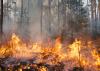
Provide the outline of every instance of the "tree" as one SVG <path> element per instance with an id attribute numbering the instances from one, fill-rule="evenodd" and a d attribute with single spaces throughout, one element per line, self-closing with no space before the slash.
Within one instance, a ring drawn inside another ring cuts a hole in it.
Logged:
<path id="1" fill-rule="evenodd" d="M 100 18 L 100 0 L 98 0 L 98 4 L 99 16 L 99 20 Z"/>
<path id="2" fill-rule="evenodd" d="M 91 22 L 92 26 L 92 35 L 94 39 L 96 38 L 97 34 L 97 14 L 96 9 L 97 7 L 96 0 L 90 0 L 91 6 L 91 16 L 92 24 Z"/>
<path id="3" fill-rule="evenodd" d="M 71 14 L 67 16 L 69 17 L 68 20 L 68 26 L 70 31 L 71 31 L 72 36 L 73 38 L 73 33 L 77 33 L 81 31 L 82 31 L 82 29 L 86 27 L 88 18 L 87 15 L 87 11 L 86 10 L 83 6 L 82 0 L 67 0 L 68 7 L 70 11 L 69 14 Z"/>
<path id="4" fill-rule="evenodd" d="M 42 24 L 43 13 L 43 0 L 41 0 L 41 13 L 40 18 L 41 16 L 40 20 L 41 30 L 41 38 L 42 40 L 42 36 L 43 28 L 42 30 L 43 25 L 42 27 L 43 23 Z"/>
<path id="5" fill-rule="evenodd" d="M 41 7 L 40 11 L 41 9 L 41 21 L 40 19 L 41 25 L 41 32 L 43 32 L 43 24 L 45 25 L 46 32 L 45 36 L 48 37 L 52 38 L 51 37 L 51 18 L 52 16 L 51 11 L 52 7 L 51 9 L 51 2 L 54 0 L 42 0 L 38 2 L 41 2 L 40 6 L 41 5 L 40 9 Z M 43 3 L 47 2 L 46 3 L 46 4 Z M 42 23 L 43 21 L 44 23 Z M 45 32 L 45 31 L 44 30 L 44 32 Z"/>
<path id="6" fill-rule="evenodd" d="M 67 23 L 66 22 L 66 0 L 62 0 L 61 2 L 62 6 L 62 12 L 61 10 L 62 13 L 63 21 L 62 25 L 63 23 L 62 28 L 62 33 L 61 31 L 62 41 L 64 38 L 65 34 L 65 30 L 66 28 L 65 27 Z"/>
<path id="7" fill-rule="evenodd" d="M 1 10 L 0 21 L 0 35 L 2 35 L 3 31 L 3 0 L 1 0 Z"/>
<path id="8" fill-rule="evenodd" d="M 73 39 L 74 33 L 76 34 L 81 31 L 83 30 L 83 27 L 84 29 L 87 25 L 88 18 L 87 13 L 87 11 L 85 7 L 83 7 L 83 5 L 82 0 L 61 0 L 60 4 L 62 5 L 59 5 L 61 9 L 62 19 L 62 31 L 61 32 L 62 40 L 65 39 L 66 35 L 68 37 L 72 37 Z"/>
<path id="9" fill-rule="evenodd" d="M 51 32 L 51 4 L 52 0 L 48 0 L 48 17 L 49 29 L 48 28 L 50 34 Z"/>

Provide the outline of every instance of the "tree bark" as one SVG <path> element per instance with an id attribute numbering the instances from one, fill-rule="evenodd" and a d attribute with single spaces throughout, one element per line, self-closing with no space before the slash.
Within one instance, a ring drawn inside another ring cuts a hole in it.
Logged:
<path id="1" fill-rule="evenodd" d="M 62 13 L 63 21 L 62 28 L 63 26 L 61 34 L 62 40 L 63 41 L 65 36 L 65 32 L 66 20 L 66 1 L 64 0 L 60 1 L 62 2 Z"/>
<path id="2" fill-rule="evenodd" d="M 42 39 L 43 27 L 42 19 L 43 17 L 43 0 L 41 0 L 41 11 L 40 18 L 40 22 L 41 34 L 41 39 Z"/>
<path id="3" fill-rule="evenodd" d="M 22 25 L 23 21 L 23 0 L 21 0 L 21 20 L 20 24 Z"/>
<path id="4" fill-rule="evenodd" d="M 100 19 L 100 0 L 98 0 L 98 4 L 99 16 L 99 21 Z"/>
<path id="5" fill-rule="evenodd" d="M 3 0 L 1 0 L 1 11 L 0 22 L 0 35 L 2 35 L 3 31 Z"/>
<path id="6" fill-rule="evenodd" d="M 91 15 L 92 25 L 92 29 L 93 33 L 92 31 L 93 37 L 95 39 L 97 35 L 97 14 L 96 10 L 97 6 L 96 4 L 96 0 L 91 0 Z"/>
<path id="7" fill-rule="evenodd" d="M 49 33 L 51 33 L 51 0 L 49 0 L 48 3 L 48 17 L 49 29 Z"/>

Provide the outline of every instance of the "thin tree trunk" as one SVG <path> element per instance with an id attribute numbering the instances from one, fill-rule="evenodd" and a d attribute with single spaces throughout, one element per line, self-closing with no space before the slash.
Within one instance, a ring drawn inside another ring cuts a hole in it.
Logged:
<path id="1" fill-rule="evenodd" d="M 93 24 L 95 24 L 94 29 L 95 27 L 94 32 L 95 33 L 94 38 L 98 37 L 97 36 L 97 14 L 96 10 L 97 6 L 96 4 L 96 0 L 94 0 L 94 19 L 95 23 Z"/>
<path id="2" fill-rule="evenodd" d="M 23 20 L 23 0 L 21 0 L 21 19 L 20 23 L 22 26 Z"/>
<path id="3" fill-rule="evenodd" d="M 49 29 L 49 33 L 51 33 L 51 0 L 49 0 L 48 3 L 48 10 L 49 8 L 48 13 L 48 17 Z"/>
<path id="4" fill-rule="evenodd" d="M 1 11 L 0 22 L 0 35 L 2 35 L 3 31 L 3 0 L 1 0 Z"/>
<path id="5" fill-rule="evenodd" d="M 42 31 L 43 33 L 42 29 L 43 31 L 42 27 L 42 23 L 43 11 L 43 0 L 41 0 L 41 16 L 40 21 L 41 33 L 41 40 L 42 38 Z"/>
<path id="6" fill-rule="evenodd" d="M 64 40 L 65 32 L 66 20 L 66 3 L 65 2 L 67 1 L 63 0 L 62 1 L 62 11 L 63 21 L 62 28 L 63 26 L 61 34 L 62 40 L 63 41 Z"/>
<path id="7" fill-rule="evenodd" d="M 60 24 L 60 13 L 59 9 L 60 5 L 59 4 L 59 0 L 58 1 L 58 25 L 61 25 Z M 60 32 L 60 29 L 57 31 Z M 59 28 L 60 26 L 57 27 Z"/>
<path id="8" fill-rule="evenodd" d="M 92 32 L 94 40 L 96 38 L 97 30 L 97 19 L 96 21 L 97 17 L 96 14 L 97 16 L 96 9 L 96 0 L 91 0 L 91 19 L 93 24 L 92 25 L 92 31 L 94 32 Z"/>
<path id="9" fill-rule="evenodd" d="M 99 16 L 99 21 L 100 19 L 100 0 L 98 0 L 98 4 Z"/>

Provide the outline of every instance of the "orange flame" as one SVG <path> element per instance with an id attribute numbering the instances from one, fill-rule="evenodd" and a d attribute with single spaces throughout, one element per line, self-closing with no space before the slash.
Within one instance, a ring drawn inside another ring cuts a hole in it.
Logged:
<path id="1" fill-rule="evenodd" d="M 83 41 L 76 39 L 74 40 L 76 41 L 72 43 L 74 44 L 70 44 L 65 47 L 66 46 L 62 46 L 65 45 L 61 43 L 61 38 L 59 37 L 55 40 L 55 44 L 53 46 L 53 44 L 49 46 L 50 45 L 46 46 L 45 45 L 49 43 L 37 43 L 37 42 L 32 44 L 32 41 L 30 44 L 30 42 L 26 44 L 27 43 L 25 43 L 15 34 L 13 34 L 10 41 L 9 40 L 8 44 L 1 45 L 0 48 L 0 58 L 3 58 L 7 56 L 15 58 L 24 58 L 29 59 L 36 58 L 35 62 L 44 62 L 48 64 L 56 64 L 60 62 L 65 62 L 66 65 L 75 66 L 79 66 L 79 62 L 83 67 L 84 65 L 84 68 L 91 68 L 91 67 L 95 69 L 95 71 L 96 71 L 100 70 L 98 67 L 99 65 L 100 67 L 100 56 L 92 42 L 93 41 L 89 41 L 85 42 L 88 44 L 86 45 L 84 45 L 84 41 Z M 47 71 L 46 68 L 42 67 L 41 69 L 40 67 L 40 71 Z M 71 63 L 71 64 L 69 63 L 70 61 Z M 67 63 L 68 61 L 68 65 Z"/>

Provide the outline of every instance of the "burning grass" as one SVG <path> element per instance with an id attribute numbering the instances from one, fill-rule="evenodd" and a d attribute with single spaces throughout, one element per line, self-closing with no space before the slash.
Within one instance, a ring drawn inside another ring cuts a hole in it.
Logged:
<path id="1" fill-rule="evenodd" d="M 45 43 L 37 43 L 39 42 L 34 43 L 30 42 L 26 43 L 21 40 L 17 35 L 13 34 L 11 38 L 7 43 L 8 44 L 4 44 L 0 45 L 0 58 L 3 59 L 3 64 L 9 65 L 9 63 L 14 61 L 16 62 L 25 60 L 26 61 L 30 60 L 31 59 L 33 63 L 43 63 L 48 64 L 52 66 L 55 65 L 59 65 L 59 63 L 63 63 L 64 65 L 64 69 L 65 71 L 69 71 L 75 67 L 80 67 L 84 68 L 85 71 L 99 71 L 100 69 L 100 54 L 99 54 L 97 49 L 93 43 L 92 41 L 83 41 L 78 39 L 74 39 L 76 40 L 71 44 L 62 44 L 60 40 L 60 37 L 59 37 L 55 40 L 54 44 L 48 44 L 51 42 Z M 40 70 L 38 71 L 48 71 L 48 70 L 44 68 L 46 67 L 40 67 Z M 2 65 L 2 60 L 1 63 Z"/>

